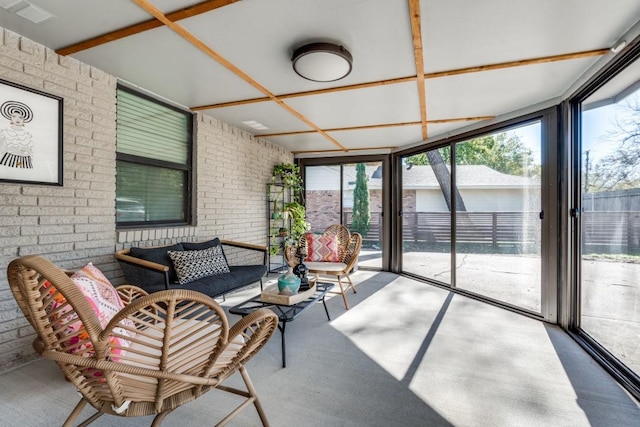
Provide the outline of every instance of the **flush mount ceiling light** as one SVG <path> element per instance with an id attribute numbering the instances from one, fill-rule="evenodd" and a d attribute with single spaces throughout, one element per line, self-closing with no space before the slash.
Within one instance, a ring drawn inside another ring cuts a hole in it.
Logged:
<path id="1" fill-rule="evenodd" d="M 352 66 L 352 56 L 344 47 L 330 43 L 312 43 L 303 46 L 295 50 L 292 57 L 293 68 L 297 74 L 306 79 L 317 82 L 329 82 L 338 80 L 344 78 L 351 72 Z"/>

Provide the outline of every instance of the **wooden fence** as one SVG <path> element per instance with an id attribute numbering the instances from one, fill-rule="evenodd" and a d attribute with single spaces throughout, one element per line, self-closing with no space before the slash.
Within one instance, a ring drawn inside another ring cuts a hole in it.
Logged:
<path id="1" fill-rule="evenodd" d="M 540 253 L 541 223 L 538 212 L 457 212 L 456 239 L 458 249 L 467 248 L 484 252 L 503 252 Z M 640 254 L 640 211 L 627 211 L 625 212 L 586 212 L 582 213 L 583 241 L 583 253 L 624 254 Z M 403 242 L 430 248 L 440 247 L 444 250 L 451 247 L 451 224 L 449 212 L 403 212 Z M 382 238 L 382 213 L 372 213 L 370 230 L 363 238 L 368 243 L 380 242 Z M 350 227 L 352 212 L 344 212 L 343 223 Z"/>

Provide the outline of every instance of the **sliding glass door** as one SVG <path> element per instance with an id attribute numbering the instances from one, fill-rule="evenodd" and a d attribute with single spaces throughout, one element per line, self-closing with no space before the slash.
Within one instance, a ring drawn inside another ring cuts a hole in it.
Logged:
<path id="1" fill-rule="evenodd" d="M 640 376 L 640 80 L 640 59 L 635 62 L 583 100 L 580 105 L 580 168 L 575 191 L 580 200 L 579 226 L 580 230 L 578 274 L 579 282 L 579 329 L 598 344 L 605 352 L 627 368 Z"/>
<path id="2" fill-rule="evenodd" d="M 352 232 L 359 232 L 363 237 L 363 244 L 359 257 L 358 266 L 379 269 L 383 267 L 384 199 L 383 161 L 364 161 L 358 162 L 346 162 L 335 164 L 304 165 L 305 203 L 307 210 L 307 219 L 311 227 L 311 232 L 322 233 L 330 224 L 343 224 Z"/>
<path id="3" fill-rule="evenodd" d="M 518 128 L 455 144 L 455 191 L 459 192 L 459 201 L 456 205 L 455 239 L 456 257 L 456 287 L 489 297 L 537 313 L 541 312 L 541 186 L 541 123 L 537 121 Z"/>
<path id="4" fill-rule="evenodd" d="M 402 261 L 403 271 L 427 278 L 449 285 L 451 284 L 451 263 L 452 239 L 450 201 L 451 171 L 444 159 L 448 157 L 449 147 L 430 150 L 405 158 L 401 172 L 402 178 L 402 204 L 401 208 L 402 238 Z"/>
<path id="5" fill-rule="evenodd" d="M 402 267 L 403 271 L 489 298 L 538 314 L 542 313 L 541 259 L 542 237 L 542 194 L 541 120 L 537 119 L 493 133 L 404 157 L 402 161 Z"/>

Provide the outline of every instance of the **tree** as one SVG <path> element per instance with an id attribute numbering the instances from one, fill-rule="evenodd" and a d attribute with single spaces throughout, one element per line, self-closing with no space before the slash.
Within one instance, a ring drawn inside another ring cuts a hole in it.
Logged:
<path id="1" fill-rule="evenodd" d="M 535 176 L 540 174 L 540 165 L 534 165 L 532 152 L 524 144 L 517 135 L 509 135 L 505 133 L 500 133 L 495 135 L 491 135 L 456 144 L 456 165 L 485 165 L 495 170 L 506 174 L 524 176 Z M 416 165 L 431 165 L 448 207 L 451 211 L 451 194 L 453 193 L 456 199 L 456 209 L 461 212 L 466 210 L 463 200 L 457 188 L 452 188 L 449 171 L 445 166 L 451 162 L 451 150 L 449 146 L 408 157 L 406 161 Z"/>
<path id="2" fill-rule="evenodd" d="M 456 165 L 485 165 L 499 172 L 511 175 L 524 176 L 537 176 L 540 172 L 539 165 L 534 164 L 533 153 L 520 139 L 517 135 L 511 135 L 503 132 L 495 135 L 491 135 L 456 144 Z M 417 165 L 429 165 L 424 152 L 410 157 L 406 159 Z M 451 151 L 449 146 L 440 149 L 441 154 L 444 162 L 449 163 L 451 158 Z"/>
<path id="3" fill-rule="evenodd" d="M 621 106 L 619 110 L 616 110 L 616 120 L 614 124 L 615 129 L 604 136 L 603 144 L 617 145 L 613 152 L 599 160 L 592 169 L 588 171 L 589 177 L 586 187 L 589 192 L 620 190 L 640 187 L 640 93 Z"/>
<path id="4" fill-rule="evenodd" d="M 359 233 L 364 236 L 368 233 L 370 226 L 370 197 L 364 163 L 358 163 L 356 166 L 356 180 L 353 199 L 353 215 L 351 227 L 351 231 Z"/>
<path id="5" fill-rule="evenodd" d="M 456 206 L 456 211 L 466 211 L 466 207 L 457 187 L 452 190 L 451 177 L 449 171 L 446 167 L 445 162 L 439 150 L 430 150 L 425 153 L 429 166 L 430 164 L 440 187 L 449 211 L 452 209 L 452 202 L 451 198 L 452 192 L 455 196 Z"/>

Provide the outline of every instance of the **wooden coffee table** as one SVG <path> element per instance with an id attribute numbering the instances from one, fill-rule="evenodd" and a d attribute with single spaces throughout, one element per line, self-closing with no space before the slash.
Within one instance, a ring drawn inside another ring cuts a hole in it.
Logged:
<path id="1" fill-rule="evenodd" d="M 334 287 L 334 284 L 317 282 L 315 292 L 311 293 L 307 298 L 299 302 L 290 305 L 271 302 L 265 302 L 261 300 L 261 295 L 256 296 L 230 308 L 228 313 L 245 316 L 260 308 L 270 308 L 278 315 L 279 319 L 278 327 L 281 333 L 282 363 L 284 369 L 286 366 L 285 332 L 287 323 L 292 322 L 303 313 L 316 303 L 321 301 L 324 307 L 327 318 L 330 322 L 330 317 L 325 300 L 326 295 L 330 289 Z"/>

